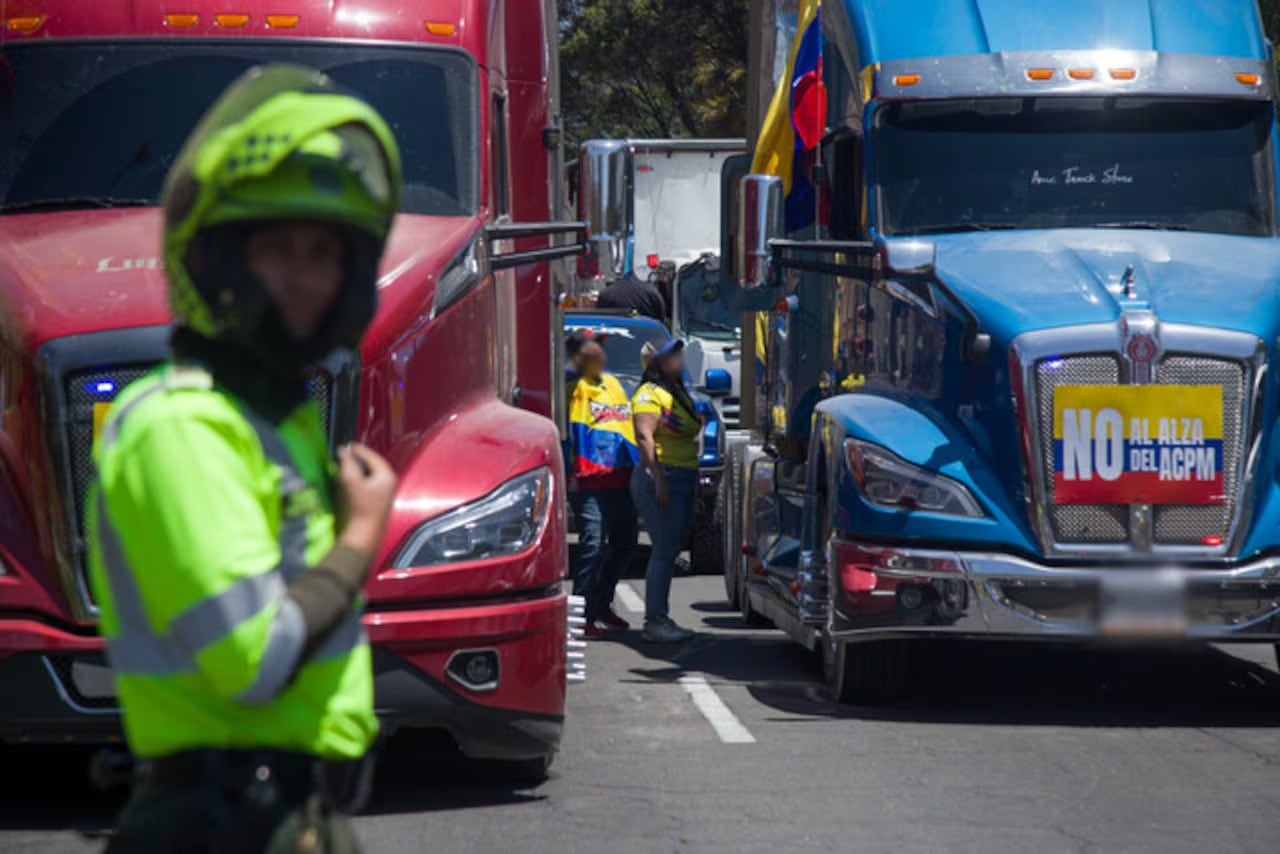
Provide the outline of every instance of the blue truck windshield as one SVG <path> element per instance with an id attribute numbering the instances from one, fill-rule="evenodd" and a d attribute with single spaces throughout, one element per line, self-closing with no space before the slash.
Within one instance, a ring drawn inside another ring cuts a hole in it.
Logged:
<path id="1" fill-rule="evenodd" d="M 478 205 L 476 72 L 473 60 L 459 50 L 220 39 L 215 42 L 161 41 L 25 44 L 0 50 L 0 211 L 12 211 L 156 203 L 165 175 L 191 130 L 209 105 L 240 73 L 257 64 L 288 62 L 310 66 L 328 73 L 338 85 L 367 99 L 389 122 L 400 146 L 405 173 L 402 211 L 434 215 L 462 215 L 474 211 Z"/>
<path id="2" fill-rule="evenodd" d="M 893 103 L 878 110 L 874 133 L 875 170 L 880 232 L 891 236 L 999 229 L 1096 228 L 1148 228 L 1259 236 L 1275 235 L 1274 177 L 1270 162 L 1271 104 L 1258 102 L 1076 97 L 1072 98 L 1009 98 Z"/>

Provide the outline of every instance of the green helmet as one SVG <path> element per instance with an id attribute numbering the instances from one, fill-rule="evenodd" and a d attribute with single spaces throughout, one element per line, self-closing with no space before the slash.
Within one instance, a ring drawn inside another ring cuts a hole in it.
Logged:
<path id="1" fill-rule="evenodd" d="M 171 307 L 177 322 L 202 336 L 256 349 L 273 348 L 290 362 L 314 361 L 337 347 L 355 347 L 375 309 L 377 268 L 398 204 L 400 185 L 400 154 L 391 130 L 374 109 L 360 99 L 340 92 L 326 74 L 296 65 L 274 65 L 248 70 L 217 100 L 193 132 L 168 175 L 163 192 L 164 250 Z M 321 221 L 340 227 L 347 247 L 342 294 L 313 342 L 280 342 L 278 318 L 261 285 L 250 275 L 245 258 L 245 234 L 258 223 L 285 220 Z"/>

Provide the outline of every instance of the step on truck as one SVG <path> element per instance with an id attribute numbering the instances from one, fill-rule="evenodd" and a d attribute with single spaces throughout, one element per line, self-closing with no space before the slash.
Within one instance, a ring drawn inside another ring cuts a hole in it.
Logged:
<path id="1" fill-rule="evenodd" d="M 749 101 L 759 130 L 776 80 L 794 81 L 790 116 L 818 115 L 822 126 L 799 133 L 788 181 L 764 172 L 727 180 L 725 245 L 737 247 L 730 275 L 744 309 L 764 312 L 764 380 L 743 396 L 752 442 L 730 450 L 727 503 L 735 548 L 725 565 L 727 587 L 748 621 L 770 620 L 798 642 L 821 652 L 829 689 L 841 702 L 884 700 L 907 687 L 934 641 L 1274 642 L 1280 638 L 1280 450 L 1274 428 L 1280 396 L 1280 242 L 1277 237 L 1275 73 L 1254 0 L 1125 1 L 1120 2 L 825 0 L 809 26 L 809 4 L 762 0 L 753 5 Z M 813 92 L 815 64 L 826 100 L 795 101 Z"/>
<path id="2" fill-rule="evenodd" d="M 95 432 L 114 394 L 166 356 L 170 319 L 159 253 L 161 215 L 156 205 L 165 173 L 197 119 L 230 82 L 253 65 L 285 61 L 316 67 L 367 100 L 389 120 L 404 156 L 403 204 L 383 263 L 378 311 L 359 352 L 336 354 L 309 382 L 334 445 L 358 438 L 386 456 L 400 475 L 388 533 L 367 585 L 365 625 L 374 648 L 377 706 L 385 728 L 444 728 L 468 756 L 510 761 L 534 775 L 544 770 L 561 741 L 567 680 L 583 676 L 567 627 L 571 608 L 560 586 L 566 565 L 563 473 L 556 423 L 563 396 L 557 353 L 559 259 L 582 243 L 575 226 L 554 221 L 563 209 L 554 2 L 324 0 L 86 3 L 69 0 L 22 0 L 3 4 L 0 25 L 0 498 L 0 736 L 6 742 L 119 740 L 119 719 L 84 572 L 83 512 Z"/>

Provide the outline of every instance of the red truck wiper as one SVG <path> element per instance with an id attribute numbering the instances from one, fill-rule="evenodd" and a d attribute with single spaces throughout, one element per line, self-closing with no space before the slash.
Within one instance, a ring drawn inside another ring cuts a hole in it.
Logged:
<path id="1" fill-rule="evenodd" d="M 155 200 L 141 199 L 101 197 L 68 197 L 52 199 L 39 199 L 0 204 L 0 214 L 44 210 L 68 210 L 88 208 L 151 207 L 156 205 Z"/>

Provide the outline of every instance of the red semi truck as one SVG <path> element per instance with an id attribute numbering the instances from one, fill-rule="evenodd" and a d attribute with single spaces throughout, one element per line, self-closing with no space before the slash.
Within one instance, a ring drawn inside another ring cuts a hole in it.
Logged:
<path id="1" fill-rule="evenodd" d="M 82 515 L 96 427 L 114 394 L 166 355 L 170 321 L 159 253 L 161 216 L 155 205 L 166 169 L 201 113 L 231 80 L 252 65 L 287 61 L 317 67 L 382 111 L 397 134 L 405 165 L 404 203 L 384 261 L 378 313 L 359 353 L 336 354 L 310 382 L 335 444 L 357 437 L 389 457 L 401 483 L 386 541 L 367 585 L 366 627 L 375 649 L 377 702 L 386 726 L 445 728 L 469 756 L 510 760 L 523 769 L 544 769 L 560 743 L 567 681 L 583 676 L 568 628 L 572 607 L 559 586 L 567 564 L 559 433 L 551 417 L 556 403 L 557 258 L 576 252 L 576 226 L 554 222 L 561 208 L 555 3 L 548 0 L 271 0 L 135 0 L 129 3 L 85 3 L 80 0 L 2 0 L 0 27 L 0 680 L 0 738 L 6 741 L 100 741 L 118 738 L 118 716 L 85 579 Z"/>

